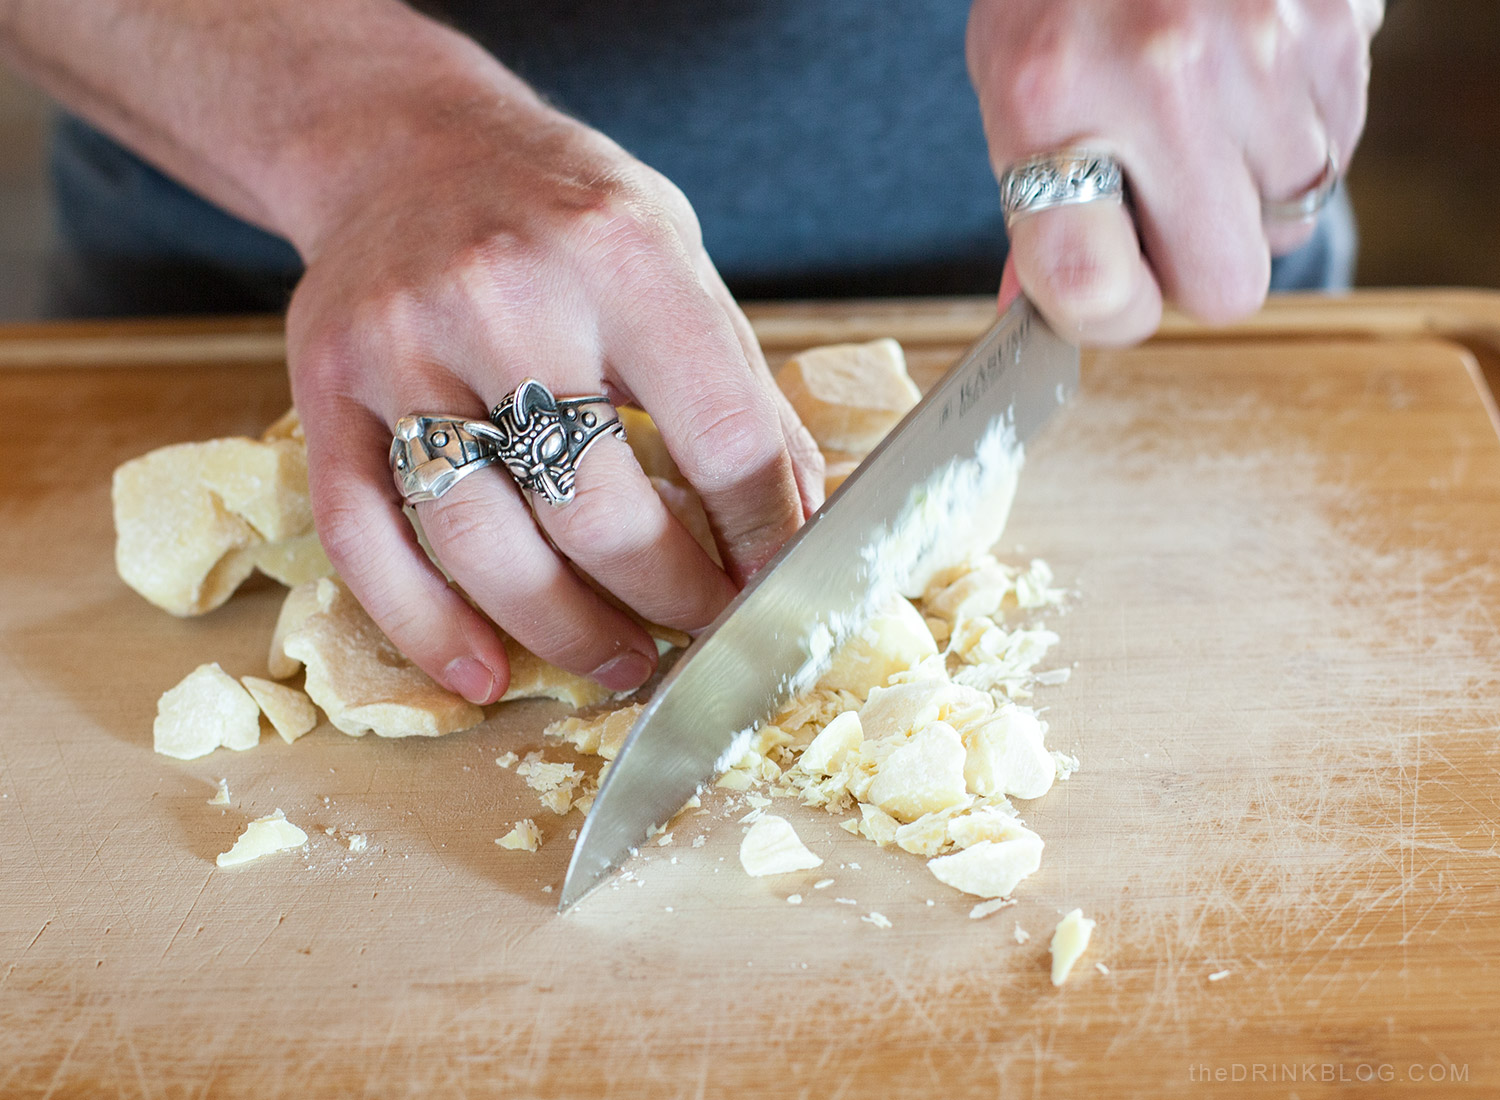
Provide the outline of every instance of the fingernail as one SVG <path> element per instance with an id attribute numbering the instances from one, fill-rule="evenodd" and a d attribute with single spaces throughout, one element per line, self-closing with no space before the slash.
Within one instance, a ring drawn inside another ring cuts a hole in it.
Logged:
<path id="1" fill-rule="evenodd" d="M 447 688 L 473 703 L 482 705 L 491 701 L 498 680 L 492 670 L 474 658 L 460 657 L 450 662 L 444 670 L 442 679 Z"/>
<path id="2" fill-rule="evenodd" d="M 632 651 L 618 655 L 601 666 L 592 673 L 592 678 L 613 692 L 629 691 L 639 687 L 649 678 L 653 670 L 652 662 L 643 654 Z"/>

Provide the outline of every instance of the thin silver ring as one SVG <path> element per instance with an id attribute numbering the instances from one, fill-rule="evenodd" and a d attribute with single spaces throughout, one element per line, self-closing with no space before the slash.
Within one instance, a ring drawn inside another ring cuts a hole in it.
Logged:
<path id="1" fill-rule="evenodd" d="M 1286 200 L 1262 200 L 1262 216 L 1265 221 L 1284 223 L 1300 223 L 1314 218 L 1328 202 L 1340 181 L 1340 168 L 1336 151 L 1331 145 L 1327 151 L 1324 166 L 1317 180 L 1301 193 Z"/>
<path id="2" fill-rule="evenodd" d="M 501 460 L 494 447 L 484 436 L 492 427 L 487 423 L 449 414 L 414 414 L 401 417 L 395 425 L 389 456 L 391 471 L 404 501 L 410 504 L 439 499 L 465 477 Z"/>
<path id="3" fill-rule="evenodd" d="M 1075 148 L 1028 158 L 1010 167 L 1000 180 L 1001 202 L 1007 229 L 1020 219 L 1035 213 L 1060 206 L 1100 202 L 1121 203 L 1124 197 L 1124 176 L 1118 161 L 1106 153 Z"/>

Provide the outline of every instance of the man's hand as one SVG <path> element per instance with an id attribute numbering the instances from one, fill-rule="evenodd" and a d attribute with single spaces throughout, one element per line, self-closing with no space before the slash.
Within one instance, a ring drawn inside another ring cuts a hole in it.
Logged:
<path id="1" fill-rule="evenodd" d="M 505 102 L 480 102 L 438 112 L 409 155 L 376 164 L 321 231 L 302 244 L 309 264 L 288 316 L 289 359 L 295 399 L 305 425 L 317 525 L 332 561 L 372 616 L 402 650 L 449 687 L 476 701 L 491 701 L 506 687 L 505 653 L 489 626 L 428 564 L 397 504 L 386 456 L 393 423 L 404 413 L 439 412 L 480 417 L 530 375 L 561 397 L 605 392 L 653 413 L 675 462 L 702 496 L 729 573 L 720 570 L 664 505 L 624 442 L 603 436 L 579 463 L 576 499 L 561 508 L 529 503 L 500 466 L 465 479 L 440 500 L 417 506 L 438 559 L 481 610 L 535 653 L 617 690 L 637 687 L 655 668 L 653 639 L 583 580 L 582 573 L 649 620 L 692 632 L 705 626 L 821 500 L 820 461 L 814 445 L 773 382 L 755 339 L 703 250 L 694 213 L 678 189 L 601 136 L 525 95 Z"/>
<path id="2" fill-rule="evenodd" d="M 330 559 L 378 624 L 404 652 L 438 680 L 477 703 L 495 700 L 508 684 L 506 653 L 486 615 L 538 655 L 617 690 L 638 687 L 657 663 L 653 640 L 593 585 L 649 620 L 688 631 L 704 627 L 822 499 L 821 457 L 772 380 L 753 333 L 707 258 L 692 209 L 677 188 L 600 135 L 551 109 L 472 41 L 391 0 L 0 0 L 0 53 L 66 103 L 210 199 L 292 241 L 308 265 L 288 316 L 289 368 L 307 439 L 314 511 Z M 386 457 L 396 419 L 412 412 L 480 417 L 529 376 L 560 397 L 600 394 L 639 404 L 655 417 L 673 459 L 702 497 L 726 567 L 721 571 L 662 503 L 625 443 L 604 437 L 581 459 L 572 503 L 533 509 L 501 467 L 480 471 L 418 511 L 437 556 L 481 611 L 473 609 L 426 558 L 402 512 Z"/>
<path id="3" fill-rule="evenodd" d="M 1263 223 L 1260 202 L 1294 197 L 1318 179 L 1330 151 L 1346 166 L 1364 125 L 1370 42 L 1382 19 L 1381 0 L 974 0 L 966 50 L 997 175 L 1026 157 L 1080 145 L 1112 154 L 1125 170 L 1133 208 L 1105 204 L 1058 207 L 1021 218 L 1013 224 L 1002 301 L 1023 290 L 1058 330 L 1086 343 L 1129 343 L 1149 337 L 1159 323 L 1163 296 L 1205 322 L 1224 323 L 1256 311 L 1269 288 L 1270 256 L 1292 250 L 1309 238 L 1312 226 Z"/>

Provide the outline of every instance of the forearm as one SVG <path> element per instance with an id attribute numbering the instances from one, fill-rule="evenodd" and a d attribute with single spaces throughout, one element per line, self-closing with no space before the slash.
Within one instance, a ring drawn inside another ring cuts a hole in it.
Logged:
<path id="1" fill-rule="evenodd" d="M 372 164 L 400 163 L 476 106 L 492 112 L 501 101 L 532 110 L 537 102 L 527 89 L 473 42 L 392 0 L 0 0 L 0 56 L 69 107 L 188 185 L 240 216 L 287 237 L 308 257 L 340 210 L 358 195 Z"/>

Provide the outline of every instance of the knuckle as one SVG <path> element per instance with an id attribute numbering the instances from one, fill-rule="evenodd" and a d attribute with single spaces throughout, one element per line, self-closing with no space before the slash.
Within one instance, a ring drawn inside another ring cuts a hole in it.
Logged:
<path id="1" fill-rule="evenodd" d="M 633 576 L 648 558 L 661 533 L 661 525 L 648 509 L 622 506 L 623 497 L 614 486 L 596 484 L 579 488 L 573 502 L 553 514 L 550 524 L 558 540 L 573 551 L 574 556 L 586 557 L 592 561 L 607 562 L 612 573 Z"/>
<path id="2" fill-rule="evenodd" d="M 372 552 L 370 541 L 362 534 L 370 521 L 368 513 L 359 503 L 340 490 L 334 479 L 314 477 L 311 492 L 319 539 L 330 561 L 342 577 L 363 578 L 378 572 L 378 560 Z"/>
<path id="3" fill-rule="evenodd" d="M 1078 70 L 1071 47 L 1058 36 L 1040 36 L 1032 39 L 1023 50 L 1012 69 L 998 79 L 1000 103 L 1006 124 L 1021 149 L 1031 151 L 1050 147 L 1066 133 L 1074 116 L 1072 109 L 1078 82 Z"/>
<path id="4" fill-rule="evenodd" d="M 503 539 L 502 526 L 494 522 L 487 509 L 470 500 L 458 498 L 451 498 L 447 500 L 436 501 L 421 514 L 422 524 L 430 542 L 441 553 L 442 548 L 460 546 L 470 547 L 495 544 Z"/>
<path id="5" fill-rule="evenodd" d="M 513 592 L 495 618 L 501 627 L 534 654 L 555 665 L 586 676 L 604 662 L 618 645 L 607 621 L 590 612 L 588 602 L 580 600 L 580 584 L 567 567 L 559 565 L 556 569 L 538 572 Z"/>
<path id="6" fill-rule="evenodd" d="M 1217 278 L 1196 282 L 1192 288 L 1179 290 L 1178 301 L 1181 306 L 1199 320 L 1211 325 L 1223 325 L 1245 318 L 1256 312 L 1264 302 L 1269 286 L 1269 258 L 1263 263 L 1225 262 L 1217 270 Z"/>
<path id="7" fill-rule="evenodd" d="M 600 632 L 599 625 L 590 621 L 578 620 L 568 617 L 549 622 L 533 637 L 523 642 L 537 654 L 551 663 L 581 675 L 587 675 L 606 661 L 608 653 L 613 650 L 613 643 Z"/>
<path id="8" fill-rule="evenodd" d="M 721 492 L 767 471 L 786 458 L 784 443 L 779 433 L 748 408 L 730 408 L 696 418 L 687 438 L 685 463 L 681 464 L 688 480 L 702 492 Z"/>

